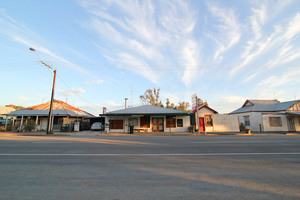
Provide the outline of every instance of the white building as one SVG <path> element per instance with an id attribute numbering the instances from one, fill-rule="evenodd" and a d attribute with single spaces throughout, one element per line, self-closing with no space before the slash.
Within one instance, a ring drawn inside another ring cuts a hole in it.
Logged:
<path id="1" fill-rule="evenodd" d="M 216 111 L 209 107 L 205 105 L 199 108 L 198 109 L 198 113 L 194 114 L 197 119 L 197 114 L 198 114 L 200 132 L 238 132 L 240 131 L 238 117 L 234 116 L 220 114 Z M 197 124 L 196 122 L 196 129 L 198 129 Z"/>
<path id="2" fill-rule="evenodd" d="M 94 115 L 80 109 L 74 107 L 62 101 L 54 99 L 52 107 L 53 107 L 52 115 L 52 119 L 51 130 L 55 130 L 57 131 L 62 130 L 62 127 L 68 126 L 76 121 L 80 121 L 81 123 L 86 122 L 88 123 Z M 49 102 L 29 107 L 22 109 L 17 110 L 6 115 L 16 117 L 17 119 L 14 124 L 15 128 L 19 128 L 19 130 L 23 130 L 23 127 L 28 121 L 33 120 L 35 123 L 35 130 L 47 130 L 48 119 L 50 106 L 50 100 Z"/>
<path id="3" fill-rule="evenodd" d="M 187 132 L 190 125 L 190 115 L 188 112 L 160 107 L 151 105 L 145 105 L 141 106 L 128 108 L 110 112 L 103 114 L 108 117 L 109 123 L 109 132 L 122 132 L 126 133 L 130 132 L 130 127 L 132 127 L 134 132 Z"/>
<path id="4" fill-rule="evenodd" d="M 284 131 L 300 131 L 300 100 L 297 100 L 279 103 L 277 100 L 246 100 L 242 107 L 230 113 L 230 115 L 238 116 L 239 122 L 244 124 L 246 128 L 250 128 L 253 131 L 261 132 Z"/>

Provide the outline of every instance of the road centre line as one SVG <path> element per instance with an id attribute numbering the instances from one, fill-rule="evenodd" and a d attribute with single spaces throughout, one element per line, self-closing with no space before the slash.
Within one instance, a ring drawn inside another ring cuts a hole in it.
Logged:
<path id="1" fill-rule="evenodd" d="M 65 141 L 67 142 L 61 141 L 40 141 L 38 142 L 31 142 L 34 143 L 48 143 L 53 144 L 57 143 L 58 144 L 73 143 L 80 143 L 76 141 L 72 142 L 69 142 Z M 85 143 L 84 142 L 81 142 L 81 143 Z M 89 142 L 85 142 L 86 143 L 87 143 Z"/>
<path id="2" fill-rule="evenodd" d="M 300 141 L 228 141 L 224 142 L 193 142 L 191 143 L 198 144 L 240 144 L 238 143 L 242 144 L 255 143 L 300 143 Z"/>
<path id="3" fill-rule="evenodd" d="M 93 156 L 97 157 L 116 156 L 252 156 L 257 155 L 255 156 L 260 156 L 269 155 L 267 156 L 274 155 L 300 155 L 300 152 L 276 152 L 266 153 L 262 152 L 264 153 L 194 153 L 196 154 L 191 153 L 191 154 L 186 153 L 164 154 L 63 154 L 65 153 L 61 154 L 8 154 L 4 153 L 0 154 L 0 156 Z"/>

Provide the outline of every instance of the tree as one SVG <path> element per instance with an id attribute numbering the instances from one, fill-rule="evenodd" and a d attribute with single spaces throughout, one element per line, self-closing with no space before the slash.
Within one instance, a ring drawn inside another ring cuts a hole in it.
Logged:
<path id="1" fill-rule="evenodd" d="M 190 103 L 186 102 L 183 101 L 178 103 L 180 105 L 176 106 L 176 110 L 188 111 L 190 109 L 188 109 L 190 105 L 188 104 Z"/>
<path id="2" fill-rule="evenodd" d="M 169 100 L 169 99 L 168 97 L 166 100 L 166 107 L 170 109 L 175 109 L 175 106 L 173 102 L 172 104 Z"/>
<path id="3" fill-rule="evenodd" d="M 10 107 L 16 109 L 16 110 L 20 109 L 24 109 L 24 107 L 20 106 L 10 105 L 6 105 L 6 107 Z"/>
<path id="4" fill-rule="evenodd" d="M 200 98 L 197 98 L 197 101 L 198 107 L 201 107 L 205 105 L 208 106 L 208 104 L 206 100 L 205 101 Z"/>
<path id="5" fill-rule="evenodd" d="M 155 87 L 154 90 L 149 89 L 143 94 L 145 95 L 141 95 L 140 98 L 142 101 L 144 105 L 151 105 L 158 106 L 162 106 L 162 103 L 159 97 L 160 93 L 160 89 L 159 87 L 156 91 Z"/>

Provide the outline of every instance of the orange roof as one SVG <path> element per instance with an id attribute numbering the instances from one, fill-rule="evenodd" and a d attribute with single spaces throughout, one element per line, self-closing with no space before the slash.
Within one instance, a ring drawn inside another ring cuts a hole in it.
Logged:
<path id="1" fill-rule="evenodd" d="M 82 112 L 86 113 L 92 116 L 95 116 L 87 112 L 70 105 L 60 100 L 58 100 L 54 99 L 53 102 L 52 109 L 55 110 L 68 110 Z M 42 104 L 41 104 L 25 108 L 24 110 L 49 110 L 50 108 L 50 101 Z"/>

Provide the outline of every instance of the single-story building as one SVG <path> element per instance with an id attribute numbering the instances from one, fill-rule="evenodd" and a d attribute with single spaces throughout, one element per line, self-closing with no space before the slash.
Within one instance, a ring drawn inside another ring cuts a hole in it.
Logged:
<path id="1" fill-rule="evenodd" d="M 195 116 L 196 120 L 198 115 L 200 132 L 238 132 L 240 131 L 238 118 L 239 117 L 221 114 L 209 107 L 205 105 L 198 108 L 198 113 L 195 112 Z M 196 129 L 198 129 L 197 122 L 196 124 Z"/>
<path id="2" fill-rule="evenodd" d="M 282 131 L 300 131 L 300 100 L 289 101 L 285 102 L 280 102 L 276 100 L 246 100 L 242 107 L 230 113 L 230 115 L 239 116 L 239 122 L 244 124 L 245 128 L 249 128 L 253 131 L 263 132 Z"/>
<path id="3" fill-rule="evenodd" d="M 129 132 L 131 126 L 133 129 L 133 131 L 154 132 L 185 132 L 189 130 L 190 124 L 190 115 L 188 112 L 150 105 L 144 105 L 142 106 L 127 108 L 110 112 L 103 115 L 106 116 L 109 122 L 109 132 Z"/>
<path id="4" fill-rule="evenodd" d="M 53 103 L 52 117 L 52 121 L 51 130 L 59 131 L 67 127 L 69 131 L 72 129 L 71 127 L 75 121 L 81 122 L 81 125 L 87 124 L 87 130 L 89 127 L 90 123 L 88 119 L 95 116 L 87 112 L 70 105 L 65 102 L 58 100 L 54 100 Z M 35 130 L 46 130 L 47 128 L 48 119 L 50 107 L 50 100 L 49 102 L 17 110 L 6 115 L 13 116 L 17 117 L 15 125 L 14 123 L 15 128 L 23 129 L 24 124 L 30 120 L 33 120 L 35 123 Z"/>
<path id="5" fill-rule="evenodd" d="M 11 125 L 13 123 L 14 119 L 15 118 L 11 117 L 7 118 L 7 114 L 9 114 L 9 113 L 14 111 L 17 110 L 12 107 L 6 106 L 5 107 L 1 106 L 0 107 L 0 130 L 6 130 L 8 125 Z"/>

